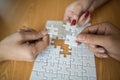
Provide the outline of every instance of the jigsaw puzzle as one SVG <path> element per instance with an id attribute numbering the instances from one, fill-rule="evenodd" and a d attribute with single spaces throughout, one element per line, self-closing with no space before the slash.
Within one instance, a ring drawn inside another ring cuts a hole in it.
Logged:
<path id="1" fill-rule="evenodd" d="M 85 27 L 90 26 L 90 24 L 86 24 L 86 25 L 80 27 L 72 26 L 72 28 L 70 24 L 63 24 L 63 22 L 61 21 L 48 21 L 46 25 L 46 27 L 50 36 L 50 44 L 47 48 L 47 49 L 40 53 L 37 57 L 35 61 L 33 69 L 30 80 L 96 80 L 96 70 L 94 57 L 93 53 L 89 51 L 85 44 L 81 44 L 79 47 L 76 42 L 76 37 Z M 65 57 L 62 53 L 61 55 L 60 52 L 64 52 L 65 48 L 58 43 L 59 44 L 55 45 L 54 46 L 55 42 L 53 39 L 62 40 L 64 40 L 64 44 L 68 45 L 68 51 L 65 51 L 71 53 Z"/>

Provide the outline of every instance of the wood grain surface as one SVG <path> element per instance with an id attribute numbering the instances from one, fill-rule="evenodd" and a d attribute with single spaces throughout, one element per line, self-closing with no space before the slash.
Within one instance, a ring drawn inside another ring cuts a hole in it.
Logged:
<path id="1" fill-rule="evenodd" d="M 16 30 L 25 26 L 27 26 L 33 28 L 37 30 L 43 29 L 47 20 L 63 20 L 63 17 L 66 6 L 72 2 L 74 1 L 72 0 L 0 0 L 0 40 L 12 33 L 16 31 Z M 0 80 L 29 80 L 30 76 L 33 66 L 34 62 L 13 61 L 12 61 L 2 61 L 4 62 L 0 62 Z M 120 0 L 110 0 L 109 2 L 96 10 L 92 15 L 92 24 L 94 24 L 106 21 L 110 22 L 114 24 L 119 27 L 120 27 Z M 102 59 L 96 58 L 97 77 L 97 80 L 120 80 L 120 62 L 117 61 L 111 58 L 106 59 Z"/>

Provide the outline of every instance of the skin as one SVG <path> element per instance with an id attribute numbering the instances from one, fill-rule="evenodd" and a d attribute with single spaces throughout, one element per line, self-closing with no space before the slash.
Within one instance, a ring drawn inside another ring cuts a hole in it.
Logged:
<path id="1" fill-rule="evenodd" d="M 5 38 L 0 42 L 0 61 L 7 60 L 11 60 L 26 61 L 34 61 L 37 55 L 48 46 L 49 42 L 47 31 L 44 28 L 43 30 L 39 32 L 33 29 L 27 28 L 23 28 L 25 29 L 21 29 Z"/>
<path id="2" fill-rule="evenodd" d="M 89 48 L 95 55 L 96 56 L 100 58 L 106 58 L 110 56 L 111 57 L 119 61 L 120 61 L 120 35 L 119 37 L 120 33 L 120 29 L 118 28 L 114 25 L 110 23 L 106 22 L 98 24 L 97 24 L 90 27 L 85 28 L 77 37 L 77 42 L 82 43 L 83 43 L 87 44 Z"/>
<path id="3" fill-rule="evenodd" d="M 73 20 L 76 20 L 76 23 L 78 26 L 83 25 L 89 22 L 90 21 L 91 13 L 97 8 L 106 2 L 110 0 L 76 0 L 76 1 L 72 3 L 66 8 L 64 16 L 64 22 L 67 23 L 72 23 Z M 85 15 L 89 12 L 88 16 L 86 18 Z"/>
<path id="4" fill-rule="evenodd" d="M 43 30 L 39 32 L 33 29 L 21 29 L 16 32 L 5 38 L 0 42 L 0 61 L 6 60 L 10 60 L 27 61 L 34 61 L 37 55 L 48 46 L 49 42 L 49 40 L 48 35 L 46 30 Z M 85 28 L 77 37 L 77 42 L 82 43 L 83 43 L 87 44 L 89 48 L 95 55 L 96 56 L 100 58 L 108 58 L 109 56 L 119 61 L 120 61 L 120 35 L 120 29 L 118 28 L 114 25 L 110 23 L 104 22 L 106 23 L 102 23 L 94 25 L 90 27 Z"/>

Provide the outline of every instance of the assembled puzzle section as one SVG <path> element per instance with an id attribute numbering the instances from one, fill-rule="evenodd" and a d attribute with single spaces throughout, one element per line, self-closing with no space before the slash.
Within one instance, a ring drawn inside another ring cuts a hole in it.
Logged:
<path id="1" fill-rule="evenodd" d="M 73 46 L 77 46 L 76 41 L 76 36 L 86 27 L 90 26 L 90 23 L 86 24 L 87 25 L 81 26 L 79 27 L 75 25 L 76 26 L 71 26 L 70 23 L 65 24 L 61 21 L 54 21 L 50 20 L 52 21 L 47 21 L 46 27 L 48 31 L 48 33 L 50 36 L 50 40 L 55 39 L 61 39 L 65 40 L 65 44 L 68 44 L 71 48 Z"/>
<path id="2" fill-rule="evenodd" d="M 35 61 L 35 62 L 31 76 L 30 80 L 96 80 L 96 71 L 94 57 L 93 53 L 91 53 L 87 47 L 83 44 L 82 43 L 80 47 L 71 47 L 73 48 L 72 50 L 72 54 L 67 56 L 67 57 L 62 56 L 64 55 L 59 54 L 60 48 L 60 46 L 59 46 L 55 48 L 51 45 L 41 53 L 40 53 Z"/>
<path id="3" fill-rule="evenodd" d="M 69 26 L 71 25 L 69 24 L 64 25 L 63 22 L 59 21 L 48 21 L 46 25 L 49 33 L 50 35 L 50 45 L 43 51 L 38 55 L 35 61 L 33 69 L 30 80 L 96 80 L 96 70 L 94 57 L 93 53 L 89 51 L 89 50 L 84 43 L 79 46 L 74 45 L 69 42 L 69 36 L 75 36 L 81 32 L 86 26 L 89 26 L 89 24 L 85 26 L 81 27 L 76 27 L 73 29 L 74 28 Z M 71 50 L 66 52 L 71 52 L 71 55 L 67 55 L 65 58 L 64 55 L 61 55 L 60 52 L 65 52 L 63 51 L 67 48 L 63 48 L 65 41 L 63 41 L 64 40 L 68 39 L 68 43 L 66 40 L 66 44 L 70 44 L 65 47 L 70 47 L 66 49 Z M 53 29 L 51 31 L 51 27 L 55 29 Z M 76 39 L 73 38 L 71 39 L 74 39 L 73 41 Z M 58 41 L 55 41 L 56 38 Z M 62 40 L 62 45 L 61 42 L 60 40 Z"/>
<path id="4" fill-rule="evenodd" d="M 65 24 L 61 21 L 54 21 L 50 20 L 52 21 L 47 21 L 46 27 L 48 31 L 48 33 L 50 37 L 50 45 L 55 45 L 55 39 L 58 40 L 64 40 L 64 44 L 63 42 L 64 45 L 68 45 L 68 48 L 66 52 L 65 49 L 61 49 L 63 50 L 61 51 L 64 55 L 65 57 L 67 53 L 68 54 L 71 54 L 72 47 L 75 46 L 77 47 L 78 46 L 76 42 L 76 38 L 77 36 L 85 27 L 90 26 L 90 23 L 87 24 L 83 26 L 79 27 L 75 26 L 71 26 L 69 23 Z M 58 46 L 60 46 L 59 44 Z"/>

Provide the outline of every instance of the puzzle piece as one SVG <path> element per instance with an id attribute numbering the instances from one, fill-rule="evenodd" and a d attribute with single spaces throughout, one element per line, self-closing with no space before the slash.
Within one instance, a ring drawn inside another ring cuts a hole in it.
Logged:
<path id="1" fill-rule="evenodd" d="M 59 62 L 59 64 L 63 64 L 70 65 L 70 62 L 74 60 L 72 58 L 71 60 L 71 55 L 69 55 L 66 57 L 65 57 L 62 55 L 60 55 Z"/>
<path id="2" fill-rule="evenodd" d="M 64 44 L 64 40 L 60 39 L 59 40 L 53 39 L 54 43 L 54 45 L 55 47 L 60 46 L 61 46 L 60 54 L 63 54 L 65 58 L 67 55 L 70 55 L 69 50 L 69 48 L 67 44 Z"/>
<path id="3" fill-rule="evenodd" d="M 69 77 L 71 76 L 64 74 L 58 74 L 57 77 L 52 79 L 53 80 L 70 80 Z"/>
<path id="4" fill-rule="evenodd" d="M 73 46 L 77 46 L 76 40 L 76 36 L 67 35 L 65 40 L 65 44 L 68 44 L 71 48 Z"/>
<path id="5" fill-rule="evenodd" d="M 41 80 L 39 79 L 43 80 L 46 80 L 44 76 L 44 73 L 39 71 L 32 71 L 32 74 L 31 75 L 35 77 L 31 77 L 30 80 Z"/>
<path id="6" fill-rule="evenodd" d="M 50 74 L 54 73 L 54 74 L 58 73 L 58 69 L 59 71 L 60 69 L 58 65 L 58 63 L 47 63 L 47 66 L 43 66 L 43 69 L 46 70 L 47 73 L 52 73 Z"/>
<path id="7" fill-rule="evenodd" d="M 92 80 L 95 80 L 96 76 L 96 71 L 94 67 L 83 67 L 84 70 L 83 75 L 83 76 L 87 76 L 89 78 L 87 79 L 92 78 L 94 79 Z"/>
<path id="8" fill-rule="evenodd" d="M 71 67 L 66 69 L 69 71 L 70 71 L 70 75 L 74 76 L 72 75 L 81 76 L 82 76 L 83 71 L 82 66 L 80 66 L 76 64 L 77 65 L 71 65 Z"/>
<path id="9" fill-rule="evenodd" d="M 62 63 L 64 64 L 59 63 L 59 68 L 61 69 L 57 72 L 60 74 L 62 74 L 69 75 L 70 71 L 66 69 L 69 68 L 70 68 L 70 64 L 68 64 Z"/>
<path id="10" fill-rule="evenodd" d="M 83 76 L 76 76 L 72 75 L 71 77 L 70 75 L 70 80 L 85 80 L 81 77 Z"/>
<path id="11" fill-rule="evenodd" d="M 48 33 L 50 36 L 50 38 L 56 38 L 58 34 L 58 28 L 54 27 L 54 25 L 51 25 L 46 27 L 48 31 Z"/>
<path id="12" fill-rule="evenodd" d="M 64 26 L 66 31 L 71 31 L 71 26 L 68 22 L 67 24 L 63 24 L 63 28 Z"/>
<path id="13" fill-rule="evenodd" d="M 42 79 L 40 80 L 52 80 L 57 77 L 57 74 L 47 73 L 47 71 L 44 75 L 44 77 L 45 79 L 40 78 Z"/>

